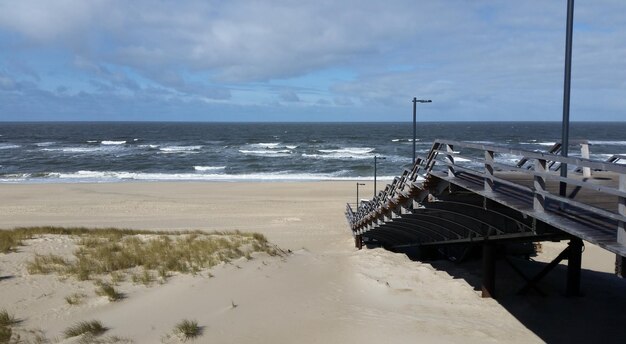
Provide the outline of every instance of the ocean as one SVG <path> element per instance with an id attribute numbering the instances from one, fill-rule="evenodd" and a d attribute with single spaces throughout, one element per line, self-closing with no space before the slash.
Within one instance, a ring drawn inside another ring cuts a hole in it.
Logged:
<path id="1" fill-rule="evenodd" d="M 133 181 L 248 181 L 339 180 L 372 179 L 374 172 L 374 156 L 385 157 L 378 164 L 378 177 L 382 180 L 393 178 L 412 165 L 412 123 L 180 123 L 132 122 L 12 123 L 0 122 L 0 183 L 112 182 Z M 435 138 L 478 142 L 486 144 L 505 145 L 513 148 L 544 151 L 561 138 L 559 122 L 429 122 L 419 123 L 416 144 L 418 154 L 426 154 Z M 586 139 L 591 142 L 591 159 L 605 160 L 612 154 L 626 154 L 626 122 L 609 123 L 575 122 L 571 124 L 570 140 Z M 580 154 L 575 148 L 570 148 L 570 155 Z"/>

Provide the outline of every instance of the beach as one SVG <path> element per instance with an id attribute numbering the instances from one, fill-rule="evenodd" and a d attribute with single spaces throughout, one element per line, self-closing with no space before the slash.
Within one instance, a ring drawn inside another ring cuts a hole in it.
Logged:
<path id="1" fill-rule="evenodd" d="M 16 253 L 0 254 L 0 309 L 6 309 L 20 319 L 19 328 L 41 331 L 47 338 L 63 342 L 63 330 L 79 320 L 98 319 L 108 328 L 107 335 L 139 343 L 173 342 L 167 333 L 182 318 L 197 319 L 203 334 L 194 342 L 233 343 L 373 343 L 383 341 L 389 343 L 423 342 L 434 343 L 537 342 L 550 341 L 564 326 L 579 325 L 602 329 L 601 319 L 613 331 L 622 331 L 610 323 L 621 321 L 622 315 L 595 320 L 571 314 L 603 307 L 607 313 L 623 307 L 623 298 L 614 299 L 624 285 L 610 274 L 613 258 L 603 250 L 588 246 L 583 262 L 583 288 L 592 292 L 586 297 L 572 301 L 560 295 L 562 269 L 556 271 L 542 287 L 550 296 L 517 297 L 508 284 L 516 277 L 507 271 L 501 299 L 482 299 L 475 282 L 480 279 L 480 262 L 457 266 L 447 261 L 419 262 L 379 248 L 356 250 L 344 216 L 345 203 L 355 201 L 355 183 L 346 181 L 319 181 L 313 182 L 134 182 L 109 183 L 0 184 L 0 228 L 7 229 L 23 226 L 110 227 L 166 231 L 183 230 L 260 232 L 286 252 L 281 256 L 256 255 L 252 260 L 241 259 L 211 268 L 210 274 L 176 274 L 165 283 L 146 286 L 123 283 L 124 300 L 111 302 L 93 295 L 93 283 L 50 275 L 30 275 L 24 263 L 36 253 L 71 253 L 72 245 L 62 238 L 49 236 L 28 241 Z M 537 261 L 547 261 L 558 254 L 564 243 L 545 243 Z M 63 301 L 66 296 L 78 291 L 88 295 L 84 305 L 72 306 Z M 557 310 L 564 313 L 557 316 L 571 322 L 561 325 L 551 320 Z M 361 191 L 365 198 L 373 191 L 369 182 Z"/>

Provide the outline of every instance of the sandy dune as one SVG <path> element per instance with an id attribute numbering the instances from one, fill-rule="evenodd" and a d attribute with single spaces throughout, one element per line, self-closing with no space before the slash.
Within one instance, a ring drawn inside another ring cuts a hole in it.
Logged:
<path id="1" fill-rule="evenodd" d="M 285 257 L 258 255 L 251 261 L 242 260 L 220 266 L 199 275 L 177 275 L 164 284 L 148 287 L 126 283 L 120 287 L 127 297 L 119 302 L 110 302 L 93 294 L 94 283 L 63 280 L 51 275 L 28 275 L 24 263 L 36 253 L 70 254 L 74 247 L 69 238 L 46 236 L 30 241 L 16 253 L 0 255 L 0 309 L 5 308 L 22 320 L 20 328 L 40 329 L 50 339 L 62 341 L 62 330 L 79 320 L 97 319 L 111 329 L 105 335 L 132 339 L 136 343 L 177 342 L 167 336 L 175 324 L 183 318 L 197 319 L 204 332 L 195 342 L 228 343 L 441 343 L 530 342 L 601 339 L 605 342 L 622 342 L 624 314 L 623 282 L 607 273 L 612 269 L 612 257 L 600 249 L 588 245 L 583 261 L 585 266 L 583 288 L 589 295 L 573 300 L 562 296 L 563 269 L 558 269 L 541 286 L 547 297 L 532 294 L 526 297 L 514 295 L 522 281 L 503 265 L 498 265 L 500 299 L 481 299 L 476 289 L 480 277 L 479 264 L 471 262 L 460 267 L 448 262 L 421 263 L 380 249 L 355 250 L 343 214 L 345 202 L 354 200 L 354 182 L 312 182 L 308 183 L 149 183 L 0 185 L 0 227 L 43 225 L 135 228 L 140 229 L 187 229 L 259 231 L 291 254 Z M 524 271 L 535 271 L 558 252 L 563 243 L 547 243 L 536 264 L 519 262 Z M 78 291 L 88 295 L 83 305 L 69 306 L 63 297 Z M 588 316 L 597 307 L 603 308 L 602 316 Z"/>

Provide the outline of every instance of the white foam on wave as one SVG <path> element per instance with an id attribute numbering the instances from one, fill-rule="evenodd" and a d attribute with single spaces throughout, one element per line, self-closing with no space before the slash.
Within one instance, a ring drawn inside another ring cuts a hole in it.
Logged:
<path id="1" fill-rule="evenodd" d="M 492 141 L 476 140 L 474 141 L 467 141 L 467 142 L 479 144 L 494 144 L 496 143 Z"/>
<path id="2" fill-rule="evenodd" d="M 206 171 L 221 170 L 226 168 L 226 166 L 194 166 L 194 169 L 197 171 Z"/>
<path id="3" fill-rule="evenodd" d="M 610 140 L 608 141 L 596 140 L 592 140 L 588 142 L 593 145 L 617 145 L 621 146 L 626 145 L 626 141 L 614 141 Z"/>
<path id="4" fill-rule="evenodd" d="M 96 143 L 99 141 L 95 140 L 88 140 L 85 142 L 90 143 Z"/>
<path id="5" fill-rule="evenodd" d="M 57 142 L 38 142 L 40 143 L 35 143 L 35 146 L 42 147 L 47 147 L 55 144 Z"/>
<path id="6" fill-rule="evenodd" d="M 107 140 L 101 141 L 101 144 L 104 145 L 121 145 L 126 143 L 128 141 L 123 140 L 117 141 Z"/>
<path id="7" fill-rule="evenodd" d="M 137 146 L 140 148 L 147 148 L 154 149 L 159 148 L 159 145 L 155 144 L 145 144 Z"/>
<path id="8" fill-rule="evenodd" d="M 292 150 L 297 148 L 299 146 L 295 145 L 286 145 L 285 147 L 289 149 L 293 149 Z"/>
<path id="9" fill-rule="evenodd" d="M 284 157 L 292 155 L 290 150 L 239 150 L 240 153 L 247 155 L 257 156 L 278 157 Z"/>
<path id="10" fill-rule="evenodd" d="M 370 153 L 374 151 L 374 148 L 364 147 L 345 147 L 347 148 L 335 149 L 322 149 L 318 150 L 319 152 L 323 153 L 327 153 L 352 154 L 358 155 L 361 154 L 366 154 Z"/>
<path id="11" fill-rule="evenodd" d="M 44 148 L 40 150 L 43 151 L 54 152 L 73 153 L 88 153 L 103 152 L 104 150 L 103 148 L 97 147 L 62 147 L 60 148 Z"/>
<path id="12" fill-rule="evenodd" d="M 163 153 L 196 153 L 204 146 L 198 145 L 194 145 L 196 146 L 171 146 L 161 147 L 160 150 Z"/>
<path id="13" fill-rule="evenodd" d="M 272 148 L 278 148 L 278 147 L 280 144 L 280 142 L 275 142 L 271 143 L 257 143 L 248 145 L 251 147 L 266 148 L 274 149 Z"/>
<path id="14" fill-rule="evenodd" d="M 390 141 L 395 142 L 413 142 L 413 139 L 412 138 L 406 139 L 402 139 L 396 138 L 398 139 L 393 139 Z M 416 142 L 420 141 L 420 139 L 415 139 Z"/>
<path id="15" fill-rule="evenodd" d="M 357 160 L 366 159 L 371 159 L 375 156 L 370 154 L 362 155 L 364 154 L 358 155 L 356 155 L 348 153 L 341 153 L 319 154 L 310 154 L 304 153 L 301 157 L 316 159 L 336 159 L 340 160 L 345 159 L 353 159 Z"/>
<path id="16" fill-rule="evenodd" d="M 0 143 L 0 149 L 14 149 L 22 147 L 19 145 L 14 144 L 10 144 Z"/>
<path id="17" fill-rule="evenodd" d="M 533 143 L 535 144 L 545 146 L 552 146 L 556 144 L 556 142 L 536 142 L 538 143 Z"/>
<path id="18" fill-rule="evenodd" d="M 48 173 L 46 177 L 32 177 L 28 174 L 6 176 L 0 177 L 0 182 L 18 182 L 22 181 L 43 182 L 53 180 L 57 181 L 78 182 L 112 182 L 128 180 L 151 181 L 293 181 L 306 180 L 310 181 L 333 180 L 372 180 L 374 177 L 351 177 L 345 176 L 346 171 L 341 171 L 333 173 L 293 173 L 287 172 L 265 173 L 237 174 L 221 174 L 175 173 L 153 173 L 131 172 L 109 171 L 79 171 L 75 172 L 56 172 Z M 393 180 L 394 176 L 378 176 L 378 180 Z"/>

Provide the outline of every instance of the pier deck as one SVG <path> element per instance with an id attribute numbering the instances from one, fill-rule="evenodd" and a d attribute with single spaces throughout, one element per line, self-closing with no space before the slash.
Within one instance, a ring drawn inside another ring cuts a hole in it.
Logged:
<path id="1" fill-rule="evenodd" d="M 436 140 L 427 156 L 418 158 L 412 168 L 396 178 L 372 200 L 357 205 L 355 210 L 349 203 L 346 208 L 346 215 L 354 236 L 357 247 L 370 243 L 394 249 L 458 246 L 484 244 L 483 258 L 492 256 L 488 250 L 495 244 L 507 241 L 533 242 L 545 240 L 570 240 L 570 246 L 560 259 L 568 259 L 570 266 L 579 264 L 583 239 L 616 254 L 616 273 L 623 275 L 626 252 L 626 165 L 617 164 L 615 160 L 605 162 L 532 151 L 515 150 L 504 147 L 452 141 Z M 576 272 L 581 266 L 572 266 L 572 283 L 576 284 Z M 568 177 L 561 177 L 560 168 L 568 168 Z M 519 163 L 511 164 L 511 157 L 518 159 Z"/>

